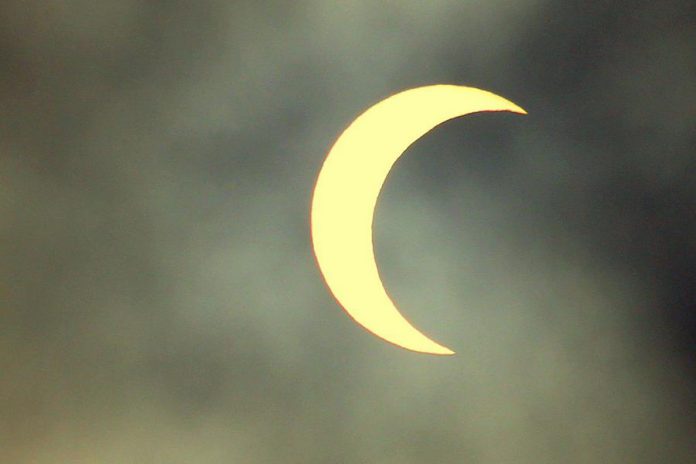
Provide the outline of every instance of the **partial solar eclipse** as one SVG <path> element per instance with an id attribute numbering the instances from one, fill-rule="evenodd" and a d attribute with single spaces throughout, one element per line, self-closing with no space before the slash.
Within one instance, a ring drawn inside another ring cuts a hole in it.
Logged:
<path id="1" fill-rule="evenodd" d="M 387 293 L 380 278 L 373 250 L 372 227 L 375 206 L 382 186 L 393 164 L 412 143 L 436 126 L 448 120 L 471 113 L 489 111 L 506 111 L 527 114 L 522 108 L 495 94 L 475 88 L 450 85 L 434 85 L 407 90 L 387 98 L 371 107 L 355 119 L 340 136 L 329 152 L 319 173 L 313 195 L 311 210 L 311 232 L 314 251 L 319 267 L 330 290 L 349 315 L 367 330 L 389 342 L 412 351 L 441 355 L 452 355 L 453 351 L 427 337 L 403 317 Z"/>

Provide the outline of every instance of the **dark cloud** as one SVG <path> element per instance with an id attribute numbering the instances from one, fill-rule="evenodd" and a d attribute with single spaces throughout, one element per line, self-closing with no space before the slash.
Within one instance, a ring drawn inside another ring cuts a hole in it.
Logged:
<path id="1" fill-rule="evenodd" d="M 694 8 L 687 2 L 428 2 L 207 2 L 4 2 L 0 27 L 0 247 L 2 261 L 0 461 L 7 462 L 528 462 L 688 462 L 693 432 L 694 279 L 696 212 L 693 167 L 696 49 Z M 385 185 L 375 222 L 376 251 L 385 283 L 405 314 L 427 333 L 458 351 L 454 358 L 433 358 L 399 350 L 358 329 L 331 298 L 313 261 L 308 228 L 310 192 L 323 157 L 341 129 L 370 104 L 401 89 L 433 83 L 469 84 L 499 93 L 526 108 L 530 115 L 480 114 L 445 123 L 413 145 L 399 162 Z"/>

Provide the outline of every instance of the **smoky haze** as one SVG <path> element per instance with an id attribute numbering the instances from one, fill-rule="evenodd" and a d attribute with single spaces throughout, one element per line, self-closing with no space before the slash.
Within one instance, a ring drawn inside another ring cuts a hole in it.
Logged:
<path id="1" fill-rule="evenodd" d="M 0 460 L 4 463 L 559 463 L 688 463 L 693 457 L 696 222 L 695 146 L 696 136 L 696 10 L 691 2 L 404 1 L 196 2 L 119 0 L 50 2 L 6 0 L 0 8 L 0 302 Z M 397 163 L 381 194 L 374 225 L 375 250 L 385 285 L 405 315 L 427 334 L 457 351 L 454 357 L 432 357 L 400 350 L 359 329 L 331 297 L 314 262 L 309 235 L 309 208 L 313 184 L 327 150 L 350 121 L 370 105 L 402 89 L 437 83 L 470 85 L 495 92 L 527 109 L 528 116 L 498 113 L 472 115 L 442 124 L 413 145 Z"/>

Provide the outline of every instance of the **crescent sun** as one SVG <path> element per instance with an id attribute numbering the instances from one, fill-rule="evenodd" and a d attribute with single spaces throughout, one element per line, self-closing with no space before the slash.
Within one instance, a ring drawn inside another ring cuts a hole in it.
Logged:
<path id="1" fill-rule="evenodd" d="M 402 316 L 382 284 L 375 259 L 372 238 L 372 223 L 378 196 L 392 166 L 409 146 L 434 127 L 448 120 L 475 112 L 492 111 L 507 111 L 526 114 L 523 109 L 502 97 L 480 89 L 451 85 L 434 85 L 407 90 L 382 100 L 357 117 L 339 137 L 329 152 L 319 173 L 314 190 L 311 209 L 311 230 L 313 246 L 318 265 L 331 292 L 349 315 L 367 330 L 387 341 L 408 350 L 439 355 L 451 355 L 453 351 L 427 337 Z"/>

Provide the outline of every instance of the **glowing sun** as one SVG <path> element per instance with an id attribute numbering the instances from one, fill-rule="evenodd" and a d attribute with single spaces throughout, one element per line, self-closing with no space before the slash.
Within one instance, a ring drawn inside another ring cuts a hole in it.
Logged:
<path id="1" fill-rule="evenodd" d="M 355 321 L 374 334 L 400 347 L 419 352 L 442 355 L 454 354 L 452 350 L 428 338 L 403 317 L 387 293 L 380 278 L 374 255 L 372 239 L 372 225 L 375 207 L 382 186 L 393 164 L 412 143 L 436 126 L 448 120 L 471 113 L 487 111 L 506 111 L 527 114 L 522 108 L 495 94 L 475 88 L 450 85 L 434 85 L 407 90 L 392 96 L 376 104 L 357 117 L 340 136 L 327 155 L 317 179 L 311 206 L 311 231 L 314 250 L 319 267 L 332 293 L 345 310 Z"/>

